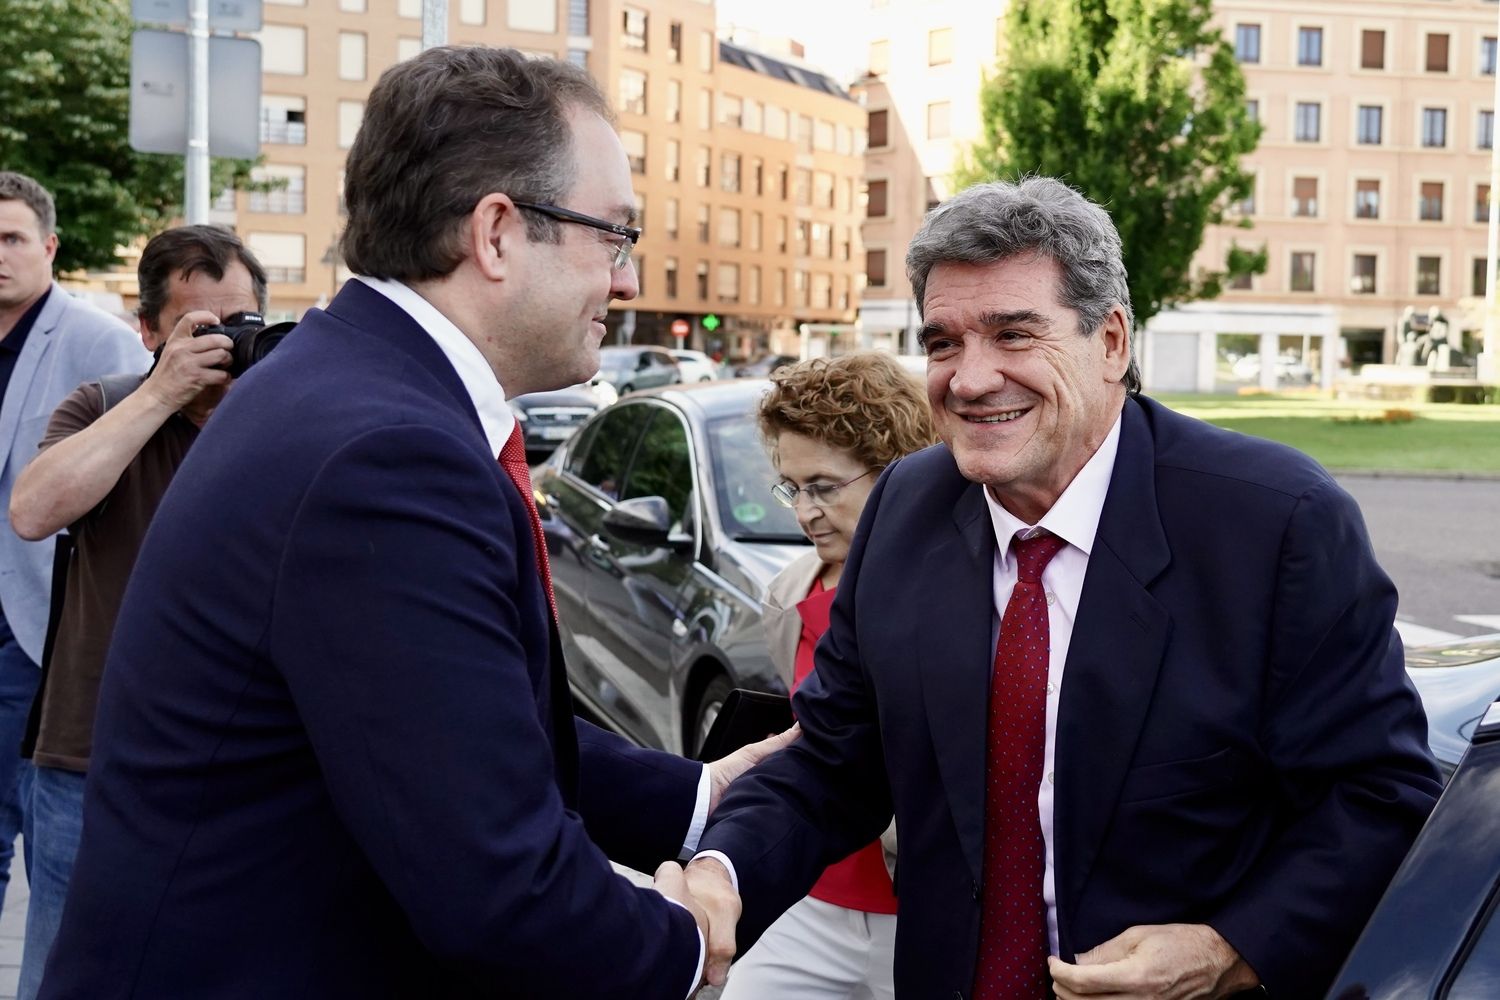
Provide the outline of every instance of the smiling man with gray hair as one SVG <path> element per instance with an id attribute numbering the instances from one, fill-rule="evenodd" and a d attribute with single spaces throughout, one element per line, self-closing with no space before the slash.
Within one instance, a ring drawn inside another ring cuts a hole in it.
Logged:
<path id="1" fill-rule="evenodd" d="M 1425 744 L 1425 717 L 1403 670 L 1393 585 L 1376 564 L 1356 503 L 1311 459 L 1286 447 L 1212 428 L 1140 395 L 1120 238 L 1105 211 L 1056 179 L 971 187 L 931 213 L 908 249 L 908 270 L 923 313 L 928 393 L 942 444 L 890 465 L 869 499 L 810 678 L 794 698 L 804 737 L 732 789 L 711 822 L 688 880 L 720 929 L 744 902 L 738 941 L 743 950 L 826 866 L 879 834 L 894 815 L 900 831 L 896 995 L 911 998 L 1157 998 L 1220 997 L 1263 987 L 1274 997 L 1320 997 L 1441 789 Z"/>

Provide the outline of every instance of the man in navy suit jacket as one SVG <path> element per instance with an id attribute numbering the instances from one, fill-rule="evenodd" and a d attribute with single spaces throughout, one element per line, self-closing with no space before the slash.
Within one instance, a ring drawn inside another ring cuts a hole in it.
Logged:
<path id="1" fill-rule="evenodd" d="M 688 879 L 724 933 L 742 900 L 741 949 L 810 885 L 825 865 L 878 835 L 894 813 L 899 833 L 896 989 L 901 998 L 1041 997 L 1051 982 L 1058 997 L 1219 997 L 1262 987 L 1273 997 L 1320 997 L 1440 791 L 1425 745 L 1425 717 L 1402 668 L 1394 589 L 1375 561 L 1357 506 L 1323 469 L 1297 451 L 1188 420 L 1141 396 L 1130 341 L 1132 319 L 1118 236 L 1104 211 L 1055 180 L 970 188 L 932 213 L 909 249 L 908 266 L 923 313 L 929 395 L 943 443 L 891 466 L 869 500 L 811 677 L 795 701 L 803 739 L 737 784 L 712 820 Z M 1042 529 L 1063 542 L 1039 578 L 1050 642 L 1024 696 L 1015 677 L 996 674 L 996 635 L 1018 573 L 1010 546 Z M 987 815 L 987 742 L 997 739 L 993 714 L 1025 696 L 1046 707 L 1031 733 L 1037 761 L 1014 811 Z M 1032 838 L 1037 847 L 1028 927 L 981 935 L 985 906 L 1022 882 L 985 877 L 989 835 Z M 1029 989 L 1005 990 L 988 977 L 989 963 L 1022 931 L 1037 935 Z"/>
<path id="2" fill-rule="evenodd" d="M 581 69 L 478 46 L 432 50 L 387 71 L 374 90 L 347 166 L 345 260 L 356 273 L 325 312 L 311 312 L 275 353 L 248 372 L 207 425 L 158 509 L 126 594 L 102 686 L 77 870 L 40 996 L 58 998 L 686 997 L 699 983 L 703 926 L 674 864 L 657 873 L 660 892 L 632 887 L 605 859 L 650 867 L 692 848 L 710 802 L 733 772 L 641 750 L 574 720 L 526 500 L 497 460 L 514 426 L 505 396 L 581 382 L 595 373 L 608 303 L 638 292 L 628 253 L 637 235 L 628 163 L 602 97 Z"/>

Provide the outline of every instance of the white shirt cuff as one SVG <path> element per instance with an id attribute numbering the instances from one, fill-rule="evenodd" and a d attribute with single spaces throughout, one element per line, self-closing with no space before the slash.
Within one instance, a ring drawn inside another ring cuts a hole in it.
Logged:
<path id="1" fill-rule="evenodd" d="M 685 995 L 685 1000 L 689 1000 L 693 996 L 702 980 L 706 958 L 706 943 L 701 929 L 697 927 L 695 918 L 695 929 L 697 929 L 699 942 L 699 952 L 695 970 L 691 983 Z M 667 901 L 686 910 L 688 909 L 682 902 L 667 896 L 663 896 Z"/>
<path id="2" fill-rule="evenodd" d="M 695 852 L 706 825 L 711 794 L 711 780 L 709 768 L 706 764 L 701 771 L 693 816 L 685 837 L 682 849 L 679 855 L 680 859 L 690 858 Z"/>
<path id="3" fill-rule="evenodd" d="M 707 850 L 694 855 L 693 861 L 702 858 L 711 858 L 721 863 L 727 871 L 733 888 L 736 894 L 740 893 L 736 870 L 730 858 L 722 852 L 715 850 Z"/>

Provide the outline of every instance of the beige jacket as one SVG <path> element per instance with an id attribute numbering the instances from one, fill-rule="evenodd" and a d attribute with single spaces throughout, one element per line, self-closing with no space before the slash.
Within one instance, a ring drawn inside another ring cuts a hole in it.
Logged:
<path id="1" fill-rule="evenodd" d="M 796 605 L 806 597 L 813 583 L 824 567 L 815 550 L 801 555 L 778 574 L 769 584 L 762 610 L 765 633 L 769 653 L 779 675 L 790 692 L 793 684 L 797 648 L 800 640 L 802 621 Z M 895 874 L 897 839 L 894 821 L 881 836 L 887 870 L 894 881 Z"/>

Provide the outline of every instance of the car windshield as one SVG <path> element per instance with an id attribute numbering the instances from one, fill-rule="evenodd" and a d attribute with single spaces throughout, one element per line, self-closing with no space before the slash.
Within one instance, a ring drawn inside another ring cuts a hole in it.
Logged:
<path id="1" fill-rule="evenodd" d="M 786 543 L 799 543 L 807 541 L 798 525 L 793 511 L 777 503 L 768 490 L 777 477 L 754 422 L 744 416 L 727 416 L 710 421 L 707 426 L 720 518 L 728 534 L 741 541 Z"/>

